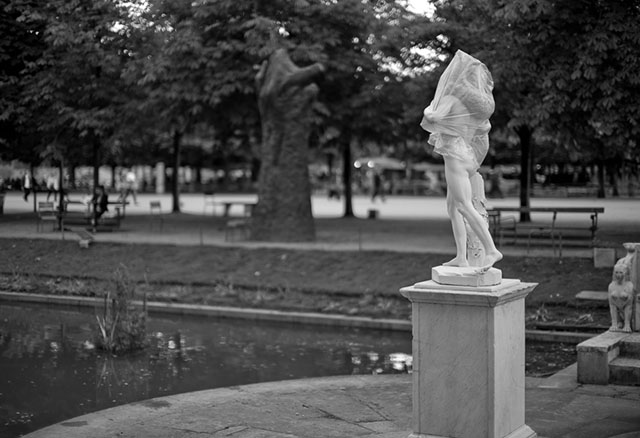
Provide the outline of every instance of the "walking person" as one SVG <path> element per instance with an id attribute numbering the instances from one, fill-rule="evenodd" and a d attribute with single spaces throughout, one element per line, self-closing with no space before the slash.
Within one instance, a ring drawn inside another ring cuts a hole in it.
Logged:
<path id="1" fill-rule="evenodd" d="M 373 175 L 373 179 L 371 199 L 372 202 L 375 202 L 376 197 L 380 197 L 382 201 L 385 201 L 384 190 L 384 186 L 382 176 L 380 172 L 374 171 Z"/>
<path id="2" fill-rule="evenodd" d="M 29 194 L 33 191 L 33 181 L 29 171 L 25 171 L 22 180 L 23 198 L 26 203 L 27 203 Z"/>
<path id="3" fill-rule="evenodd" d="M 54 172 L 47 176 L 46 182 L 47 194 L 47 201 L 49 201 L 52 192 L 54 196 L 54 202 L 58 201 L 57 200 L 59 188 L 59 182 L 57 177 Z"/>
<path id="4" fill-rule="evenodd" d="M 94 217 L 92 223 L 94 230 L 101 216 L 108 211 L 108 196 L 103 185 L 97 187 L 92 199 L 92 202 L 94 210 Z"/>
<path id="5" fill-rule="evenodd" d="M 126 172 L 124 179 L 124 193 L 121 197 L 123 202 L 125 202 L 129 194 L 131 194 L 136 205 L 138 204 L 137 199 L 137 194 L 138 186 L 136 174 L 131 169 Z"/>

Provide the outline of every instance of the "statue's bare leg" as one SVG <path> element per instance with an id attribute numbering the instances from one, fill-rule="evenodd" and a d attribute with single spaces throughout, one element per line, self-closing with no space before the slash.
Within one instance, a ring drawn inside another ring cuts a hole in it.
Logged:
<path id="1" fill-rule="evenodd" d="M 456 247 L 456 257 L 448 262 L 442 264 L 445 266 L 450 266 L 465 267 L 469 266 L 466 251 L 467 232 L 463 217 L 456 207 L 456 205 L 449 189 L 447 192 L 447 211 L 451 221 L 453 234 L 454 236 Z"/>
<path id="2" fill-rule="evenodd" d="M 482 266 L 477 269 L 482 273 L 490 268 L 503 257 L 496 247 L 490 234 L 487 223 L 473 206 L 472 201 L 472 191 L 470 177 L 474 174 L 476 169 L 473 168 L 473 163 L 466 163 L 456 158 L 445 156 L 445 176 L 447 183 L 447 196 L 450 196 L 452 207 L 456 209 L 466 220 L 473 232 L 477 235 L 485 250 L 485 255 Z M 456 248 L 460 245 L 464 246 L 466 253 L 466 232 L 463 241 L 460 235 L 456 236 L 454 231 L 454 236 L 456 239 Z M 450 215 L 453 224 L 454 216 Z"/>

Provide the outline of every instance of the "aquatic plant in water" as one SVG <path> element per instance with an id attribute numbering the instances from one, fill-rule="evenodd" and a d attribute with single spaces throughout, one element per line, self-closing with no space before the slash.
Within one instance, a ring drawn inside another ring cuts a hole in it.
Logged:
<path id="1" fill-rule="evenodd" d="M 136 350 L 143 348 L 147 345 L 146 322 L 147 311 L 146 306 L 146 293 L 144 296 L 143 307 L 140 311 L 133 301 L 136 286 L 130 275 L 126 266 L 122 265 L 113 272 L 113 290 L 108 290 L 104 298 L 104 303 L 101 316 L 96 308 L 97 331 L 96 338 L 96 347 L 114 353 L 118 353 Z"/>

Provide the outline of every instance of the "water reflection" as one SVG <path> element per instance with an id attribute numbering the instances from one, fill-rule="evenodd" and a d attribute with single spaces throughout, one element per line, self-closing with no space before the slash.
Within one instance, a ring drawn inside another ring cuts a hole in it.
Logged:
<path id="1" fill-rule="evenodd" d="M 182 392 L 260 382 L 331 375 L 410 372 L 411 368 L 411 337 L 409 333 L 400 333 L 353 330 L 267 324 L 246 321 L 197 318 L 150 318 L 148 324 L 151 340 L 149 348 L 131 355 L 118 357 L 96 350 L 92 342 L 93 311 L 82 311 L 36 306 L 3 305 L 0 310 L 0 437 L 5 438 L 18 436 L 49 424 L 89 412 L 133 401 Z"/>

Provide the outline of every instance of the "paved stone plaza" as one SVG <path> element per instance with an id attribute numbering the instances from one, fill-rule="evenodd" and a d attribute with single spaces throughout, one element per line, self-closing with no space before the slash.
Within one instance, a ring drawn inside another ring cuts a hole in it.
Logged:
<path id="1" fill-rule="evenodd" d="M 150 438 L 223 437 L 246 438 L 345 438 L 349 437 L 408 438 L 411 425 L 411 375 L 387 375 L 383 376 L 348 376 L 277 382 L 202 391 L 159 398 L 117 407 L 75 418 L 29 434 L 27 438 Z M 575 365 L 547 379 L 526 378 L 526 422 L 542 438 L 640 438 L 640 392 L 637 387 L 606 387 L 575 384 Z"/>

